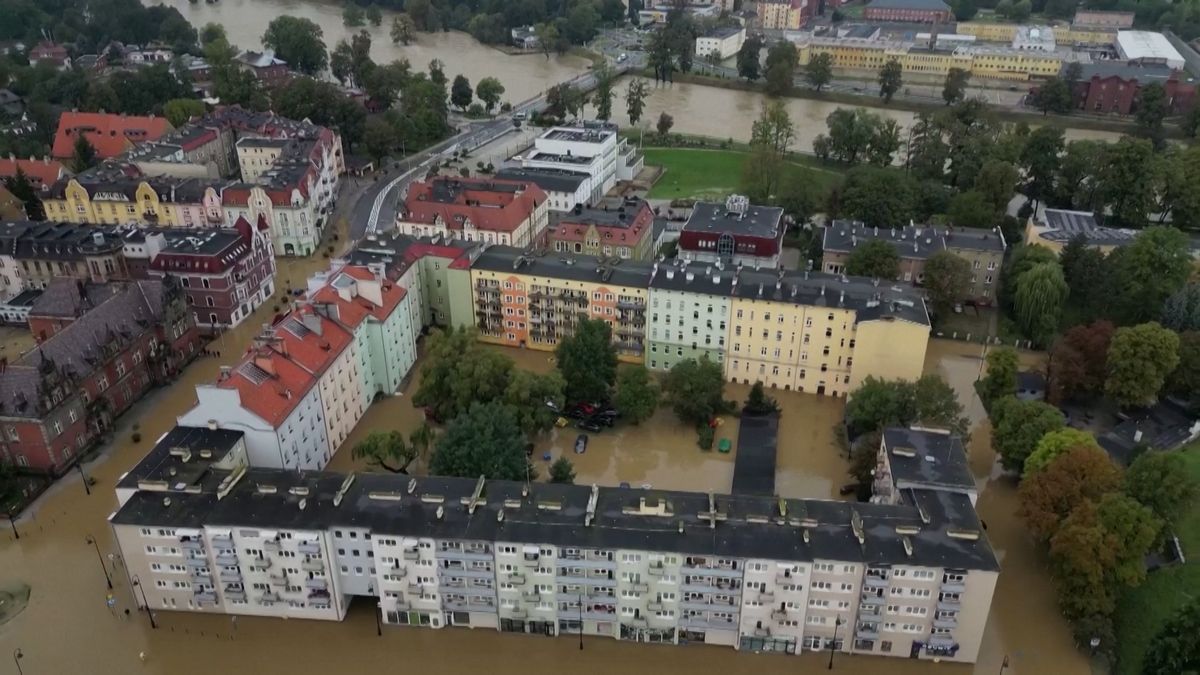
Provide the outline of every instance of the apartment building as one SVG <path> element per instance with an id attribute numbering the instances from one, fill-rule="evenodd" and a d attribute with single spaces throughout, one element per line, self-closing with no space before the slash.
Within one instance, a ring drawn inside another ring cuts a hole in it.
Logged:
<path id="1" fill-rule="evenodd" d="M 530 246 L 543 242 L 549 211 L 546 193 L 533 182 L 515 182 L 487 179 L 437 176 L 427 181 L 417 181 L 410 185 L 404 200 L 404 207 L 397 216 L 397 230 L 402 234 L 421 237 L 441 237 L 515 246 Z"/>
<path id="2" fill-rule="evenodd" d="M 620 181 L 633 180 L 644 168 L 644 158 L 635 147 L 619 136 L 617 125 L 601 121 L 583 121 L 569 126 L 556 126 L 545 131 L 536 139 L 533 147 L 521 157 L 522 168 L 531 169 L 547 169 L 587 173 L 591 178 L 592 193 L 586 203 L 595 203 L 603 197 Z"/>
<path id="3" fill-rule="evenodd" d="M 85 137 L 95 150 L 97 159 L 105 159 L 115 157 L 131 149 L 138 144 L 156 140 L 173 129 L 165 117 L 67 111 L 60 115 L 51 154 L 54 158 L 68 160 L 73 158 L 75 145 L 79 137 Z"/>
<path id="4" fill-rule="evenodd" d="M 512 247 L 493 246 L 485 249 L 471 264 L 470 276 L 475 320 L 481 341 L 550 351 L 554 349 L 562 338 L 573 334 L 574 328 L 581 318 L 606 321 L 610 325 L 613 343 L 621 360 L 640 363 L 645 359 L 646 307 L 651 269 L 648 265 L 633 263 L 608 264 L 591 257 L 562 256 L 552 253 L 531 253 Z"/>
<path id="5" fill-rule="evenodd" d="M 109 518 L 130 574 L 138 574 L 150 608 L 338 620 L 356 595 L 369 598 L 385 624 L 441 629 L 450 626 L 555 636 L 587 635 L 658 644 L 719 644 L 745 651 L 795 654 L 809 649 L 968 663 L 976 660 L 999 567 L 967 494 L 919 485 L 903 488 L 894 503 L 857 503 L 470 479 L 211 468 L 176 492 L 148 479 Z M 162 466 L 161 449 L 142 464 Z M 140 466 L 132 475 L 154 475 Z"/>
<path id="6" fill-rule="evenodd" d="M 864 9 L 863 18 L 868 21 L 888 21 L 945 24 L 950 23 L 953 18 L 953 13 L 948 5 L 941 0 L 872 0 Z"/>
<path id="7" fill-rule="evenodd" d="M 695 204 L 679 238 L 679 255 L 683 260 L 738 265 L 773 267 L 778 265 L 786 229 L 782 208 L 752 205 L 746 196 L 732 195 L 723 203 L 699 202 Z"/>
<path id="8" fill-rule="evenodd" d="M 651 276 L 649 298 L 649 351 L 646 357 L 646 365 L 649 369 L 666 371 L 680 361 L 691 358 L 699 359 L 706 357 L 723 368 L 727 349 L 726 339 L 731 330 L 730 312 L 732 287 L 737 276 L 735 271 L 712 265 L 683 263 L 678 265 L 663 265 Z"/>
<path id="9" fill-rule="evenodd" d="M 309 299 L 317 310 L 352 332 L 359 358 L 358 370 L 361 375 L 362 401 L 367 405 L 378 396 L 395 394 L 416 360 L 415 334 L 412 328 L 408 304 L 412 301 L 406 289 L 388 278 L 382 263 L 365 267 L 335 263 L 329 272 L 310 279 Z"/>
<path id="10" fill-rule="evenodd" d="M 899 258 L 899 272 L 896 280 L 920 286 L 924 279 L 924 266 L 930 257 L 943 250 L 948 250 L 969 262 L 972 276 L 971 285 L 962 299 L 982 304 L 990 304 L 996 299 L 1007 244 L 1000 229 L 982 230 L 967 228 L 941 228 L 933 226 L 905 226 L 897 228 L 872 228 L 855 221 L 834 221 L 822 234 L 822 271 L 832 274 L 842 274 L 857 247 L 870 241 L 882 241 L 892 246 Z"/>
<path id="11" fill-rule="evenodd" d="M 47 219 L 98 225 L 139 224 L 153 226 L 188 228 L 217 227 L 226 223 L 221 200 L 222 184 L 199 178 L 150 177 L 143 174 L 135 167 L 115 162 L 102 165 L 80 175 L 60 180 L 49 187 L 43 199 Z"/>
<path id="12" fill-rule="evenodd" d="M 149 259 L 147 275 L 160 278 L 169 275 L 177 277 L 185 292 L 197 326 L 208 331 L 230 328 L 238 325 L 270 298 L 274 291 L 275 264 L 272 243 L 264 220 L 253 226 L 244 219 L 239 219 L 232 229 L 210 229 L 199 231 L 177 230 L 132 230 L 126 236 L 126 250 L 139 239 L 154 253 L 147 252 Z"/>
<path id="13" fill-rule="evenodd" d="M 34 189 L 40 192 L 68 174 L 66 168 L 60 161 L 51 159 L 47 156 L 41 158 L 33 157 L 22 159 L 10 154 L 8 158 L 0 158 L 0 179 L 8 179 L 15 178 L 18 173 L 24 174 L 26 178 Z"/>
<path id="14" fill-rule="evenodd" d="M 568 213 L 552 215 L 547 237 L 546 246 L 559 253 L 570 253 L 644 261 L 654 257 L 653 238 L 655 213 L 644 199 L 630 198 L 605 198 L 594 207 L 586 208 L 578 205 Z"/>
<path id="15" fill-rule="evenodd" d="M 75 318 L 64 317 L 62 328 L 44 337 L 35 348 L 0 367 L 0 462 L 33 471 L 60 476 L 125 411 L 153 386 L 169 379 L 195 354 L 200 342 L 180 288 L 172 280 L 119 283 L 104 291 L 89 293 L 91 301 L 77 303 Z M 74 280 L 62 279 L 52 293 L 59 296 L 58 287 L 77 288 Z"/>
<path id="16" fill-rule="evenodd" d="M 363 374 L 359 371 L 360 361 L 359 345 L 352 332 L 332 319 L 333 312 L 328 305 L 311 304 L 299 307 L 276 325 L 274 332 L 284 353 L 315 378 L 325 423 L 329 457 L 339 448 L 363 414 L 371 399 L 364 397 Z"/>
<path id="17" fill-rule="evenodd" d="M 583 172 L 554 169 L 503 168 L 495 173 L 495 178 L 499 180 L 534 183 L 547 194 L 547 203 L 551 212 L 569 212 L 581 205 L 589 205 L 592 201 L 592 179 L 590 175 Z"/>
<path id="18" fill-rule="evenodd" d="M 813 13 L 809 8 L 808 0 L 760 0 L 757 4 L 758 21 L 762 29 L 771 30 L 799 30 L 805 18 Z"/>
<path id="19" fill-rule="evenodd" d="M 1160 85 L 1166 94 L 1166 105 L 1173 114 L 1183 114 L 1195 105 L 1197 85 L 1194 78 L 1185 72 L 1162 65 L 1140 66 L 1109 62 L 1098 62 L 1082 66 L 1080 81 L 1072 83 L 1075 107 L 1083 111 L 1128 115 L 1134 112 L 1144 87 L 1152 83 Z"/>
<path id="20" fill-rule="evenodd" d="M 695 39 L 695 54 L 703 58 L 713 58 L 713 54 L 719 60 L 727 59 L 737 54 L 746 38 L 746 31 L 744 27 L 739 26 L 715 28 L 700 36 Z"/>
<path id="21" fill-rule="evenodd" d="M 418 239 L 393 232 L 389 235 L 370 234 L 344 258 L 346 263 L 363 266 L 383 265 L 385 275 L 406 290 L 411 302 L 407 303 L 410 324 L 413 335 L 418 335 L 426 325 L 467 327 L 473 324 L 473 311 L 470 272 L 470 263 L 482 248 L 482 244 L 445 237 Z M 335 266 L 343 261 L 335 261 Z"/>
<path id="22" fill-rule="evenodd" d="M 0 222 L 0 255 L 12 258 L 2 266 L 12 272 L 4 275 L 7 280 L 15 276 L 23 289 L 44 289 L 55 279 L 67 277 L 102 283 L 113 280 L 125 280 L 131 277 L 122 253 L 123 247 L 121 232 L 112 228 L 96 228 L 70 223 L 46 221 L 40 222 Z"/>

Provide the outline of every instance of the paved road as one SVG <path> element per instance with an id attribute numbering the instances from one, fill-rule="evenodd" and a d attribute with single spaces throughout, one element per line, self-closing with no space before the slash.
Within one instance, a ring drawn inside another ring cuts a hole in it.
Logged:
<path id="1" fill-rule="evenodd" d="M 512 113 L 490 120 L 471 123 L 460 127 L 457 134 L 431 147 L 397 162 L 386 168 L 371 186 L 363 191 L 353 209 L 350 236 L 356 240 L 377 232 L 391 229 L 397 216 L 399 201 L 411 182 L 424 176 L 431 166 L 450 157 L 460 150 L 473 150 L 515 130 L 515 126 L 511 116 L 521 113 L 529 116 L 545 108 L 545 95 L 541 95 L 514 106 Z M 597 81 L 591 72 L 586 72 L 566 82 L 586 91 L 594 87 Z M 624 64 L 616 69 L 622 73 L 629 68 Z"/>

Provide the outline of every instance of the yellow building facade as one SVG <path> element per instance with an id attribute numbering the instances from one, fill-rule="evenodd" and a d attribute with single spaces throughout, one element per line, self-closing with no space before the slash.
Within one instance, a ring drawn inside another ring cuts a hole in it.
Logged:
<path id="1" fill-rule="evenodd" d="M 982 46 L 960 47 L 952 51 L 917 48 L 913 43 L 892 41 L 822 38 L 813 38 L 796 42 L 799 65 L 807 65 L 816 54 L 826 53 L 831 55 L 833 68 L 876 71 L 893 58 L 901 63 L 902 73 L 944 76 L 954 67 L 970 72 L 973 77 L 1022 81 L 1035 77 L 1049 77 L 1058 74 L 1062 66 L 1062 54 Z"/>
<path id="2" fill-rule="evenodd" d="M 1019 27 L 1018 24 L 982 22 L 961 22 L 956 25 L 955 33 L 962 35 L 974 35 L 977 40 L 985 42 L 999 42 L 1011 44 L 1016 36 Z"/>
<path id="3" fill-rule="evenodd" d="M 1102 46 L 1115 44 L 1116 39 L 1116 29 L 1109 30 L 1098 27 L 1077 27 L 1073 26 L 1063 31 L 1064 41 L 1075 46 Z"/>
<path id="4" fill-rule="evenodd" d="M 760 381 L 766 386 L 780 389 L 841 396 L 849 394 L 855 344 L 855 314 L 852 310 L 749 298 L 734 297 L 732 304 L 731 335 L 726 339 L 729 349 L 725 361 L 725 376 L 727 380 L 748 383 Z"/>
<path id="5" fill-rule="evenodd" d="M 757 4 L 759 19 L 762 29 L 775 30 L 799 30 L 802 20 L 800 8 L 793 8 L 790 1 L 764 1 Z"/>
<path id="6" fill-rule="evenodd" d="M 50 193 L 43 201 L 47 219 L 101 225 L 138 224 L 171 227 L 193 227 L 218 225 L 225 221 L 219 193 L 215 187 L 193 179 L 186 179 L 157 188 L 147 181 L 115 181 L 84 186 L 77 179 L 71 178 L 51 189 Z"/>

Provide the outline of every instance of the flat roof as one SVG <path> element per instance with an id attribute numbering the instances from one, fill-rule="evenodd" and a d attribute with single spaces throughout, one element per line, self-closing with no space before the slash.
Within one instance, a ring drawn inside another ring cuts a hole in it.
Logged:
<path id="1" fill-rule="evenodd" d="M 743 413 L 739 420 L 732 490 L 733 494 L 769 497 L 775 494 L 777 449 L 779 419 L 778 415 L 750 415 Z"/>
<path id="2" fill-rule="evenodd" d="M 868 9 L 911 9 L 939 11 L 950 11 L 950 7 L 946 3 L 941 0 L 872 0 L 867 6 Z"/>
<path id="3" fill-rule="evenodd" d="M 728 203 L 697 202 L 682 231 L 688 232 L 715 233 L 727 232 L 738 235 L 775 239 L 783 235 L 782 223 L 783 209 L 779 207 L 754 205 L 750 204 L 744 210 L 739 212 L 731 209 Z"/>
<path id="4" fill-rule="evenodd" d="M 584 182 L 590 178 L 589 173 L 547 168 L 529 168 L 511 167 L 502 169 L 495 173 L 495 178 L 503 180 L 526 181 L 537 185 L 546 191 L 575 193 Z"/>
<path id="5" fill-rule="evenodd" d="M 144 458 L 119 480 L 118 488 L 137 488 L 142 481 L 164 482 L 168 491 L 184 491 L 191 487 L 203 490 L 214 490 L 229 473 L 213 466 L 223 461 L 244 436 L 242 431 L 227 429 L 177 425 L 164 435 Z"/>
<path id="6" fill-rule="evenodd" d="M 1119 50 L 1123 57 L 1130 60 L 1151 59 L 1163 59 L 1169 62 L 1183 62 L 1183 57 L 1164 35 L 1158 32 L 1129 30 L 1122 30 L 1117 33 L 1116 41 Z"/>
<path id="7" fill-rule="evenodd" d="M 745 28 L 740 26 L 725 26 L 721 27 L 716 27 L 704 33 L 700 38 L 705 38 L 724 39 L 736 35 L 745 31 Z"/>
<path id="8" fill-rule="evenodd" d="M 899 427 L 889 427 L 884 430 L 883 440 L 894 481 L 912 486 L 974 490 L 976 484 L 967 462 L 967 454 L 959 436 L 947 433 Z"/>

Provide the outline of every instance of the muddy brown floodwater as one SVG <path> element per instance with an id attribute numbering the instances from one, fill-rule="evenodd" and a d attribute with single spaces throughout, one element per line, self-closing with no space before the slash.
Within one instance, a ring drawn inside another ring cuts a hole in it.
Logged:
<path id="1" fill-rule="evenodd" d="M 111 448 L 86 468 L 98 483 L 89 497 L 75 474 L 60 480 L 17 525 L 22 537 L 16 542 L 8 530 L 0 532 L 0 587 L 23 583 L 33 587 L 27 608 L 0 628 L 0 657 L 21 648 L 26 675 L 71 673 L 185 675 L 216 672 L 253 672 L 259 675 L 407 670 L 437 674 L 483 670 L 500 675 L 561 670 L 671 673 L 726 672 L 788 673 L 825 667 L 826 655 L 754 656 L 719 647 L 660 647 L 589 638 L 581 652 L 575 640 L 518 636 L 485 631 L 388 628 L 377 638 L 372 603 L 359 599 L 343 623 L 159 613 L 157 631 L 136 610 L 123 569 L 112 570 L 114 609 L 106 607 L 106 586 L 97 556 L 85 537 L 95 535 L 105 556 L 114 549 L 106 518 L 116 505 L 111 486 L 194 401 L 193 385 L 213 380 L 220 365 L 233 363 L 262 323 L 271 319 L 274 302 L 213 345 L 222 355 L 193 362 L 174 386 L 154 393 L 120 420 Z M 981 486 L 979 508 L 1003 565 L 980 662 L 976 667 L 837 655 L 835 667 L 839 672 L 956 675 L 997 672 L 1005 654 L 1012 658 L 1008 673 L 1085 673 L 1087 662 L 1072 648 L 1069 632 L 1055 609 L 1052 591 L 1032 545 L 1015 518 L 1015 490 L 1009 481 L 994 477 L 986 429 L 977 424 L 971 448 L 972 464 Z M 651 484 L 666 488 L 728 490 L 732 473 L 732 456 L 698 450 L 693 432 L 680 426 L 666 409 L 641 426 L 596 433 L 585 455 L 575 456 L 580 482 Z M 779 395 L 784 414 L 780 436 L 778 489 L 789 496 L 831 497 L 845 478 L 846 463 L 833 448 L 831 427 L 841 416 L 843 401 L 789 393 Z M 420 416 L 409 400 L 417 379 L 414 375 L 403 393 L 372 405 L 346 447 L 373 429 L 399 428 L 407 432 L 419 424 Z M 943 374 L 961 391 L 967 391 L 978 372 L 978 347 L 934 341 L 926 368 Z M 280 286 L 300 287 L 308 273 L 326 266 L 324 258 L 280 261 Z M 505 350 L 524 368 L 543 370 L 552 367 L 543 352 Z M 538 452 L 562 452 L 575 437 L 572 429 L 542 439 Z M 345 449 L 331 463 L 333 469 L 356 468 Z M 726 398 L 743 400 L 747 388 L 730 386 Z M 133 444 L 130 431 L 137 422 L 145 440 Z M 736 420 L 729 419 L 720 433 L 736 435 Z"/>

